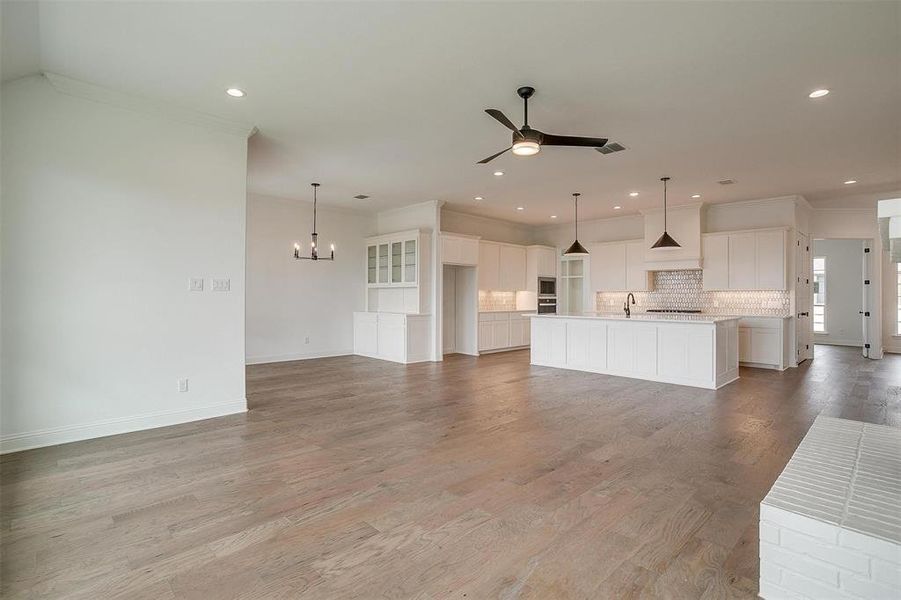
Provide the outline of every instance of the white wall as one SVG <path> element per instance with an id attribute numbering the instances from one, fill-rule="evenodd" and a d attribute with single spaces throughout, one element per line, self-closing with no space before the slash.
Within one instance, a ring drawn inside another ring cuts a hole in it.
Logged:
<path id="1" fill-rule="evenodd" d="M 610 241 L 620 241 L 640 239 L 644 238 L 644 219 L 642 215 L 631 215 L 627 216 L 579 222 L 579 239 L 583 243 Z M 574 237 L 574 223 L 558 225 L 538 227 L 534 234 L 534 243 L 548 245 L 563 249 L 567 248 L 572 244 Z"/>
<path id="2" fill-rule="evenodd" d="M 861 315 L 863 278 L 863 241 L 851 239 L 818 239 L 813 242 L 811 256 L 816 257 L 824 257 L 826 264 L 826 334 L 818 333 L 813 334 L 815 343 L 850 345 L 862 346 L 863 340 Z"/>
<path id="3" fill-rule="evenodd" d="M 293 258 L 293 243 L 300 243 L 304 255 L 309 255 L 310 234 L 312 230 L 312 203 L 252 194 L 247 195 L 247 288 L 246 359 L 249 364 L 348 354 L 353 352 L 353 312 L 364 310 L 365 280 L 365 238 L 375 225 L 373 216 L 328 209 L 328 188 L 324 185 L 320 189 L 317 222 L 320 246 L 326 254 L 331 243 L 336 245 L 336 261 L 298 261 Z"/>
<path id="4" fill-rule="evenodd" d="M 442 231 L 456 233 L 479 236 L 485 240 L 524 245 L 532 244 L 534 237 L 534 228 L 530 226 L 486 217 L 478 216 L 442 209 L 441 214 L 441 221 Z"/>
<path id="5" fill-rule="evenodd" d="M 2 230 L 2 402 L 0 406 L 0 448 L 9 451 L 244 411 L 244 260 L 246 136 L 218 131 L 60 93 L 41 76 L 5 84 L 2 91 Z M 210 292 L 211 277 L 230 278 L 231 292 Z M 190 277 L 204 277 L 204 292 L 189 292 Z M 177 392 L 177 379 L 189 377 L 189 392 Z"/>

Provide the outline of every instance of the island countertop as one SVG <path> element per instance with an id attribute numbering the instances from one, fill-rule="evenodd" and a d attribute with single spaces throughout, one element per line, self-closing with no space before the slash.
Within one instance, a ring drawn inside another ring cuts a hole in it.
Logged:
<path id="1" fill-rule="evenodd" d="M 738 320 L 742 317 L 729 315 L 694 314 L 678 313 L 634 313 L 629 317 L 622 313 L 587 312 L 581 313 L 559 313 L 529 314 L 524 316 L 537 318 L 593 319 L 598 320 L 621 321 L 666 322 L 703 323 L 711 324 L 729 321 Z"/>

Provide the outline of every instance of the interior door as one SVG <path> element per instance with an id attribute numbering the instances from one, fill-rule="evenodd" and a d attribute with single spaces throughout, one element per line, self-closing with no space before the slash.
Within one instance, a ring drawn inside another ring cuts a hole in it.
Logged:
<path id="1" fill-rule="evenodd" d="M 869 240 L 863 241 L 862 264 L 863 281 L 862 290 L 861 313 L 863 340 L 862 355 L 867 358 L 871 357 L 872 342 L 871 313 L 872 309 L 871 286 L 871 270 L 872 272 L 871 258 L 872 254 Z"/>
<path id="2" fill-rule="evenodd" d="M 813 357 L 811 306 L 813 301 L 812 295 L 811 276 L 812 265 L 810 251 L 809 239 L 807 235 L 798 233 L 796 248 L 796 282 L 795 287 L 796 295 L 796 340 L 797 344 L 796 357 L 798 364 Z"/>

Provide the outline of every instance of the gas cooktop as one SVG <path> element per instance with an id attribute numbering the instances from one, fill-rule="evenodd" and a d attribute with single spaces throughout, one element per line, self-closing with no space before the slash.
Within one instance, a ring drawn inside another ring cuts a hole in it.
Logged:
<path id="1" fill-rule="evenodd" d="M 667 313 L 690 314 L 700 314 L 702 311 L 699 309 L 649 309 L 645 312 L 650 313 Z"/>

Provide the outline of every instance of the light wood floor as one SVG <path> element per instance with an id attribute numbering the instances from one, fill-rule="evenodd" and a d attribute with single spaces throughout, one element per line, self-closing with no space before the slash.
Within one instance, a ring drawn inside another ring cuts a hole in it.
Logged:
<path id="1" fill-rule="evenodd" d="M 869 362 L 852 349 L 819 347 L 814 363 L 783 373 L 743 368 L 740 381 L 717 392 L 528 365 L 527 351 L 478 358 L 454 356 L 442 363 L 403 366 L 356 356 L 248 367 L 249 414 L 3 456 L 2 461 L 2 593 L 7 598 L 515 598 L 742 598 L 756 595 L 758 505 L 817 413 L 901 426 L 901 356 Z"/>

